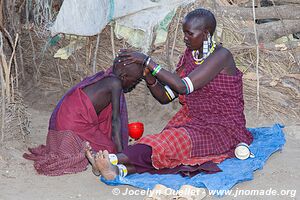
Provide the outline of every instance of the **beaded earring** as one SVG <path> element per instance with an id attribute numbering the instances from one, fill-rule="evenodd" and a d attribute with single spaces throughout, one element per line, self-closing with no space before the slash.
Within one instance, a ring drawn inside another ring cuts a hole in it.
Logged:
<path id="1" fill-rule="evenodd" d="M 208 33 L 207 38 L 207 40 L 203 41 L 203 57 L 206 57 L 208 55 L 209 51 L 209 50 L 211 47 L 211 38 L 210 33 Z"/>
<path id="2" fill-rule="evenodd" d="M 207 37 L 208 41 L 207 39 L 209 47 L 210 48 L 211 48 L 212 42 L 212 38 L 210 34 L 211 33 L 208 33 Z"/>
<path id="3" fill-rule="evenodd" d="M 208 33 L 207 38 L 207 40 L 203 41 L 203 54 L 201 58 L 199 58 L 199 54 L 200 54 L 199 50 L 193 50 L 192 53 L 193 58 L 195 62 L 195 64 L 199 65 L 203 63 L 206 58 L 215 50 L 216 46 L 216 42 L 212 40 L 210 33 Z"/>

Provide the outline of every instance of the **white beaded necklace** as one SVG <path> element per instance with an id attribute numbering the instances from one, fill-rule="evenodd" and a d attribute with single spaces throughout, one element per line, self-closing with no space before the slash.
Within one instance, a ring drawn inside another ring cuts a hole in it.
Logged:
<path id="1" fill-rule="evenodd" d="M 192 53 L 193 59 L 195 60 L 195 64 L 199 65 L 203 63 L 206 58 L 214 51 L 216 46 L 216 42 L 214 41 L 212 41 L 212 45 L 207 54 L 203 55 L 200 59 L 199 56 L 199 51 L 197 50 L 193 50 Z"/>

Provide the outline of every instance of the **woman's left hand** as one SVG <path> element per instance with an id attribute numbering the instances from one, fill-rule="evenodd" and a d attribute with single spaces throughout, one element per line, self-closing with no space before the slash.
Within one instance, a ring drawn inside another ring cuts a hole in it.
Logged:
<path id="1" fill-rule="evenodd" d="M 118 61 L 124 63 L 124 65 L 128 65 L 134 63 L 138 64 L 143 65 L 148 56 L 145 55 L 145 54 L 138 52 L 127 49 L 120 49 L 118 55 Z"/>

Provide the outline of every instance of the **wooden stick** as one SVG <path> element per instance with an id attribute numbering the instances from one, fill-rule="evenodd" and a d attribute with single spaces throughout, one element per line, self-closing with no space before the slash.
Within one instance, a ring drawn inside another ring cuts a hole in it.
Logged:
<path id="1" fill-rule="evenodd" d="M 3 44 L 2 33 L 1 35 L 1 49 L 0 49 L 2 65 L 3 69 L 3 80 L 5 84 L 5 90 L 4 90 L 8 99 L 8 103 L 10 100 L 10 79 L 9 75 L 10 73 L 9 65 L 6 60 L 6 56 L 4 54 L 3 48 Z M 10 35 L 5 28 L 1 27 L 1 28 L 6 34 L 9 41 L 10 41 L 11 38 Z"/>
<path id="2" fill-rule="evenodd" d="M 96 46 L 94 54 L 93 65 L 93 73 L 95 74 L 96 73 L 96 69 L 97 55 L 98 50 L 99 46 L 100 38 L 100 33 L 98 33 L 97 37 Z"/>
<path id="3" fill-rule="evenodd" d="M 7 74 L 5 71 L 5 75 L 6 73 L 7 75 L 8 80 L 11 72 L 12 65 L 12 61 L 14 61 L 15 67 L 15 71 L 17 79 L 16 80 L 16 86 L 18 89 L 18 66 L 16 56 L 15 57 L 16 49 L 17 45 L 19 41 L 19 34 L 17 33 L 15 38 L 15 42 L 13 42 L 12 38 L 9 32 L 3 27 L 0 28 L 5 32 L 5 33 L 8 39 L 10 45 L 12 49 L 12 54 L 10 58 L 8 66 L 8 69 Z"/>
<path id="4" fill-rule="evenodd" d="M 40 72 L 39 74 L 39 69 L 36 62 L 36 56 L 35 49 L 32 37 L 31 31 L 28 29 L 28 31 L 29 35 L 32 48 L 32 51 L 33 63 L 36 70 L 36 73 L 34 77 L 37 82 L 39 77 Z"/>
<path id="5" fill-rule="evenodd" d="M 12 75 L 11 76 L 11 81 L 10 79 L 11 87 L 11 101 L 13 104 L 15 100 L 14 91 L 14 79 Z"/>
<path id="6" fill-rule="evenodd" d="M 288 35 L 288 31 L 286 26 L 283 20 L 282 14 L 280 13 L 278 9 L 275 5 L 275 4 L 274 0 L 271 0 L 273 5 L 273 7 L 276 12 L 279 17 L 280 15 L 280 22 L 281 22 L 286 34 L 287 35 Z M 293 56 L 296 61 L 296 62 L 299 68 L 300 64 L 300 59 L 298 59 L 298 55 L 297 57 L 295 49 L 292 49 Z M 299 5 L 297 10 L 300 11 L 300 5 Z M 291 42 L 290 38 L 288 37 L 287 37 L 289 42 Z M 290 9 L 288 12 L 292 12 Z M 296 5 L 293 6 L 297 7 Z"/>
<path id="7" fill-rule="evenodd" d="M 60 69 L 59 60 L 57 62 L 57 67 L 59 75 L 60 81 L 61 86 L 62 84 L 62 87 L 64 87 L 62 79 L 62 77 Z"/>
<path id="8" fill-rule="evenodd" d="M 24 62 L 23 55 L 21 43 L 21 39 L 19 36 L 19 43 L 18 47 L 20 60 L 21 67 L 21 71 L 22 79 L 25 80 L 24 64 Z"/>
<path id="9" fill-rule="evenodd" d="M 1 131 L 1 142 L 5 141 L 4 140 L 5 120 L 5 107 L 6 109 L 5 100 L 6 100 L 5 95 L 5 84 L 3 71 L 4 63 L 3 61 L 7 62 L 6 61 L 4 58 L 3 45 L 3 39 L 1 31 L 0 33 L 0 54 L 2 62 L 1 61 L 0 64 L 2 63 L 1 68 L 0 66 L 0 71 L 1 87 L 2 105 L 2 114 Z"/>
<path id="10" fill-rule="evenodd" d="M 70 79 L 71 83 L 72 86 L 73 84 L 73 80 L 72 76 L 69 65 L 68 67 L 67 67 Z"/>
<path id="11" fill-rule="evenodd" d="M 29 15 L 30 9 L 29 11 L 30 7 L 29 9 L 30 3 L 29 1 L 31 0 L 26 0 L 26 5 L 25 3 L 26 7 L 25 5 L 26 10 L 25 14 L 26 12 L 26 27 L 28 30 L 29 26 Z"/>
<path id="12" fill-rule="evenodd" d="M 88 51 L 89 49 L 88 53 L 88 57 L 86 66 L 87 66 L 89 73 L 90 71 L 89 67 L 91 64 L 92 54 L 93 44 L 91 40 L 89 40 L 89 44 L 88 49 L 89 47 Z"/>
<path id="13" fill-rule="evenodd" d="M 3 26 L 3 0 L 0 0 L 0 26 Z"/>
<path id="14" fill-rule="evenodd" d="M 112 48 L 113 58 L 114 60 L 116 56 L 115 49 L 114 34 L 113 25 L 112 22 L 110 26 L 111 28 L 111 42 Z"/>
<path id="15" fill-rule="evenodd" d="M 79 71 L 79 67 L 77 62 L 76 53 L 75 56 L 73 55 L 70 56 L 73 57 L 75 65 L 75 71 L 78 72 Z"/>
<path id="16" fill-rule="evenodd" d="M 281 21 L 276 21 L 262 24 L 256 25 L 258 27 L 257 32 L 259 42 L 268 42 L 273 41 L 283 36 L 286 36 L 293 33 L 300 32 L 300 20 L 279 20 Z M 255 43 L 254 38 L 254 33 L 249 28 L 246 28 L 242 29 L 245 35 L 245 39 L 244 41 L 248 43 Z"/>
<path id="17" fill-rule="evenodd" d="M 166 54 L 166 58 L 168 66 L 168 70 L 172 70 L 172 68 L 173 62 L 171 65 L 170 54 L 170 31 L 168 31 L 167 34 L 166 42 L 165 44 Z"/>
<path id="18" fill-rule="evenodd" d="M 257 36 L 256 23 L 255 6 L 255 0 L 252 0 L 253 16 L 253 25 L 255 37 L 256 49 L 256 55 L 257 53 L 256 60 L 256 76 L 257 88 L 256 92 L 257 98 L 257 118 L 259 117 L 260 101 L 260 95 L 259 90 L 260 90 L 259 73 L 259 45 Z"/>
<path id="19" fill-rule="evenodd" d="M 278 12 L 274 12 L 271 8 L 272 7 L 265 7 L 255 8 L 256 15 L 256 19 L 268 19 L 281 18 L 286 20 L 287 19 L 293 20 L 300 19 L 300 5 L 283 5 L 281 6 L 274 6 L 274 7 L 277 11 Z M 215 12 L 217 17 L 227 17 L 232 18 L 238 20 L 242 19 L 243 20 L 251 20 L 253 16 L 252 15 L 253 13 L 252 8 L 247 8 L 236 6 L 219 6 L 221 7 L 217 7 L 217 11 Z"/>
<path id="20" fill-rule="evenodd" d="M 11 65 L 12 67 L 12 62 L 15 57 L 16 48 L 18 41 L 19 35 L 17 32 L 16 36 L 15 41 L 13 45 L 13 49 L 12 54 L 9 61 L 9 73 L 10 75 Z"/>
<path id="21" fill-rule="evenodd" d="M 19 84 L 19 76 L 18 67 L 17 58 L 15 54 L 14 59 L 15 69 L 16 83 L 16 87 L 18 90 Z"/>
<path id="22" fill-rule="evenodd" d="M 174 65 L 173 59 L 174 55 L 174 51 L 176 43 L 177 36 L 180 20 L 180 19 L 183 8 L 180 8 L 178 19 L 176 25 L 175 33 L 174 36 L 172 48 L 171 53 L 170 60 L 172 61 L 172 65 Z"/>
<path id="23" fill-rule="evenodd" d="M 88 67 L 88 61 L 90 54 L 89 56 L 90 39 L 91 38 L 87 37 L 85 43 L 86 43 L 85 50 L 85 66 Z"/>
<path id="24" fill-rule="evenodd" d="M 298 5 L 296 4 L 300 5 L 300 4 L 299 0 L 276 0 L 277 4 L 280 3 L 288 3 Z"/>

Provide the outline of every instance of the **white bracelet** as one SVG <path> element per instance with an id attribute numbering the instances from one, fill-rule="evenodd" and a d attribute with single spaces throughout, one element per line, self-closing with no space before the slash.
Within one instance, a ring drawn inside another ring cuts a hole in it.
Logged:
<path id="1" fill-rule="evenodd" d="M 147 61 L 146 61 L 145 65 L 147 68 L 150 62 L 151 58 L 152 57 L 148 57 Z"/>
<path id="2" fill-rule="evenodd" d="M 117 166 L 119 170 L 119 176 L 124 177 L 128 174 L 128 171 L 125 165 L 121 164 L 118 164 Z"/>
<path id="3" fill-rule="evenodd" d="M 194 91 L 194 87 L 192 82 L 189 77 L 186 77 L 182 79 L 182 81 L 185 85 L 187 90 L 186 94 L 189 94 L 193 92 Z"/>
<path id="4" fill-rule="evenodd" d="M 117 165 L 118 163 L 118 159 L 116 155 L 117 154 L 109 154 L 109 159 L 112 165 Z"/>
<path id="5" fill-rule="evenodd" d="M 175 95 L 172 90 L 168 85 L 165 85 L 164 87 L 170 96 L 172 100 L 175 99 Z"/>

